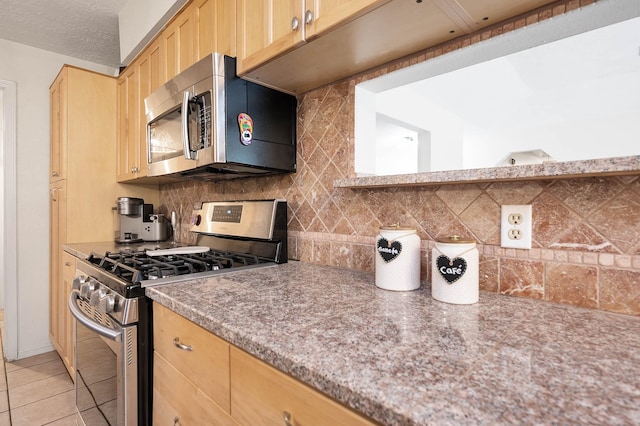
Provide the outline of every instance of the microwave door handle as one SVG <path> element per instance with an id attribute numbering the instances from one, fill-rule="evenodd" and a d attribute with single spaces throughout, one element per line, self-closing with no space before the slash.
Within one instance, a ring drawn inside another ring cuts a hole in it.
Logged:
<path id="1" fill-rule="evenodd" d="M 193 160 L 190 147 L 189 138 L 188 120 L 189 112 L 189 101 L 191 97 L 189 91 L 183 92 L 182 110 L 182 138 L 184 153 L 184 157 L 188 160 Z"/>

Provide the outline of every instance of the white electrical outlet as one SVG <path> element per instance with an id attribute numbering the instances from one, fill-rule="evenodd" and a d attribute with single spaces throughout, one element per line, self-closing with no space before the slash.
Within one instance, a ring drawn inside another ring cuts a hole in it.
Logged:
<path id="1" fill-rule="evenodd" d="M 532 239 L 532 205 L 503 205 L 501 211 L 501 246 L 505 248 L 510 248 L 531 249 Z"/>

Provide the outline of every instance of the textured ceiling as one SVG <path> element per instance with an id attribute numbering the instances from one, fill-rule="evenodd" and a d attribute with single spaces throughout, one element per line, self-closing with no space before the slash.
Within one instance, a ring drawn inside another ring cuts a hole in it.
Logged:
<path id="1" fill-rule="evenodd" d="M 5 39 L 96 63 L 117 67 L 120 66 L 118 13 L 127 0 L 0 0 L 0 38 Z"/>

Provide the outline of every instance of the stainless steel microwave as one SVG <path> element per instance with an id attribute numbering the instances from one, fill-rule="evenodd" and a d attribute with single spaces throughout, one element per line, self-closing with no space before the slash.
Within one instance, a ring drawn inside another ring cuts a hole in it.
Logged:
<path id="1" fill-rule="evenodd" d="M 296 171 L 296 110 L 297 102 L 295 96 L 236 77 L 236 62 L 234 58 L 215 53 L 204 58 L 164 84 L 145 99 L 145 107 L 147 126 L 147 151 L 150 176 L 170 176 L 211 180 L 220 180 L 292 172 Z"/>

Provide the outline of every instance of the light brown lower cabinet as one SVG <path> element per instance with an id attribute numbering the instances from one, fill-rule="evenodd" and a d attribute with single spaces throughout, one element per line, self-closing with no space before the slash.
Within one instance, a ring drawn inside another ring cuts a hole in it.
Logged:
<path id="1" fill-rule="evenodd" d="M 229 343 L 161 305 L 154 303 L 153 310 L 154 332 L 153 423 L 159 425 L 178 424 L 183 426 L 191 424 L 196 425 L 206 420 L 206 424 L 217 425 L 235 425 L 230 417 L 229 364 Z"/>
<path id="2" fill-rule="evenodd" d="M 154 425 L 174 424 L 183 426 L 204 424 L 219 425 L 275 425 L 282 426 L 299 425 L 373 425 L 373 422 L 295 379 L 259 360 L 161 305 L 154 303 L 154 351 L 153 420 Z"/>
<path id="3" fill-rule="evenodd" d="M 71 291 L 73 281 L 76 276 L 76 258 L 68 253 L 62 252 L 62 282 L 58 289 L 59 293 L 57 299 L 59 306 L 59 314 L 57 319 L 59 330 L 58 335 L 62 336 L 60 342 L 61 346 L 56 348 L 62 359 L 64 364 L 68 371 L 71 377 L 75 382 L 74 355 L 74 329 L 75 321 L 67 307 L 68 297 Z"/>
<path id="4" fill-rule="evenodd" d="M 230 361 L 231 365 L 231 408 L 233 417 L 242 425 L 277 425 L 281 426 L 298 425 L 371 425 L 375 424 L 353 411 L 318 392 L 306 385 L 270 366 L 236 347 L 231 347 Z"/>
<path id="5" fill-rule="evenodd" d="M 154 377 L 153 400 L 153 411 L 152 416 L 154 425 L 179 425 L 183 426 L 192 425 L 239 425 L 231 417 L 229 413 L 216 404 L 209 396 L 163 357 L 156 352 L 154 356 Z M 202 372 L 206 375 L 207 368 L 203 365 Z"/>

